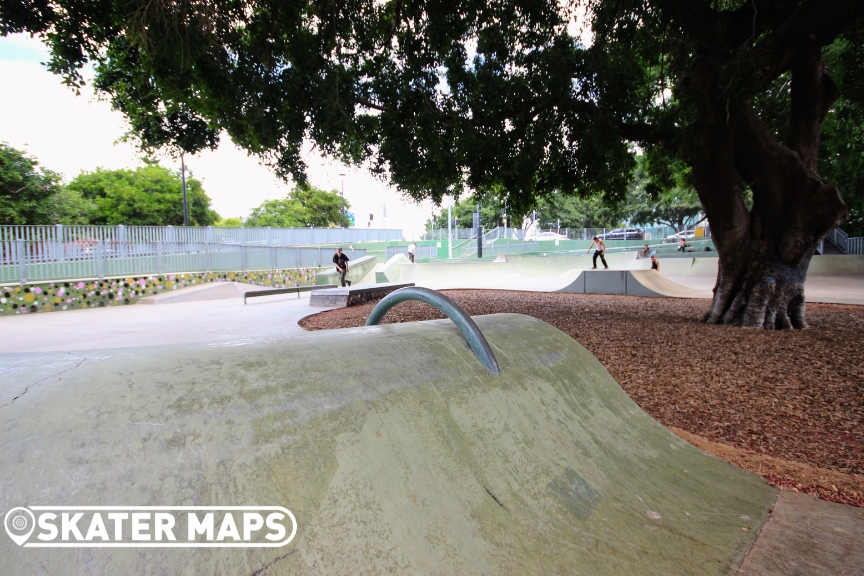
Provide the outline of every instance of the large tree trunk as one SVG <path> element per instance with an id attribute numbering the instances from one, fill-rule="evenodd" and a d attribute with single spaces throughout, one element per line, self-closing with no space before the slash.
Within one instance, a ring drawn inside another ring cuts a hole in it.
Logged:
<path id="1" fill-rule="evenodd" d="M 709 220 L 719 257 L 719 271 L 711 307 L 705 317 L 707 323 L 769 328 L 806 328 L 804 289 L 807 270 L 815 248 L 826 234 L 845 219 L 847 211 L 836 188 L 815 173 L 821 122 L 837 95 L 836 87 L 823 73 L 821 58 L 817 52 L 813 58 L 793 68 L 790 133 L 784 145 L 749 106 L 734 104 L 717 89 L 719 67 L 705 57 L 694 70 L 694 85 L 701 93 L 703 102 L 697 127 L 699 140 L 692 162 L 697 189 Z M 753 191 L 753 208 L 748 211 L 741 196 L 739 176 Z"/>

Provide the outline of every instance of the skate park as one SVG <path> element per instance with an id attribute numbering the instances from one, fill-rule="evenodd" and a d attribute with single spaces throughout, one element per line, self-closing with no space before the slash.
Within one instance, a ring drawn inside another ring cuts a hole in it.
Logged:
<path id="1" fill-rule="evenodd" d="M 284 502 L 297 518 L 298 536 L 288 547 L 207 555 L 216 572 L 274 565 L 277 573 L 336 573 L 363 564 L 367 573 L 397 571 L 457 573 L 566 573 L 578 564 L 586 573 L 687 574 L 761 574 L 806 549 L 816 563 L 832 566 L 824 551 L 854 547 L 862 516 L 843 507 L 767 486 L 758 476 L 709 456 L 669 432 L 632 402 L 600 363 L 570 337 L 529 316 L 505 314 L 472 318 L 497 361 L 498 375 L 480 363 L 463 331 L 451 319 L 307 333 L 297 322 L 330 307 L 310 306 L 314 294 L 393 286 L 610 295 L 622 298 L 709 298 L 713 258 L 662 258 L 660 276 L 631 254 L 609 254 L 610 271 L 592 271 L 584 256 L 510 256 L 495 262 L 406 262 L 405 256 L 355 269 L 352 288 L 326 288 L 243 299 L 267 287 L 226 282 L 183 288 L 127 306 L 0 318 L 5 334 L 14 321 L 15 338 L 4 338 L 0 348 L 3 373 L 6 507 L 49 493 L 53 502 L 197 503 L 207 493 L 213 503 L 226 494 L 243 501 Z M 93 550 L 74 554 L 90 574 L 192 564 L 189 551 Z M 861 286 L 857 256 L 841 262 L 816 258 L 811 268 L 824 281 L 830 300 L 850 300 L 849 287 Z M 18 573 L 40 564 L 55 572 L 73 557 L 41 551 L 24 558 L 18 549 L 8 551 Z M 801 524 L 823 526 L 822 541 L 801 528 Z M 833 566 L 861 565 L 854 553 Z M 320 359 L 339 356 L 342 369 Z"/>

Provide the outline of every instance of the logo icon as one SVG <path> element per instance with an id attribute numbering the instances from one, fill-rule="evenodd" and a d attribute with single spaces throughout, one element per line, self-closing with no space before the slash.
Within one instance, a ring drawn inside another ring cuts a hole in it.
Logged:
<path id="1" fill-rule="evenodd" d="M 20 546 L 24 544 L 33 532 L 36 523 L 34 515 L 28 508 L 18 507 L 12 509 L 7 512 L 4 521 L 5 528 L 9 536 L 16 544 Z"/>

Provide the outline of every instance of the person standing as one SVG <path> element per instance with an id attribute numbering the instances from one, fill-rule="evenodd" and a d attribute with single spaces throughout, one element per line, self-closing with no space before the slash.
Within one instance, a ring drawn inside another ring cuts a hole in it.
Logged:
<path id="1" fill-rule="evenodd" d="M 592 244 L 586 252 L 586 254 L 590 252 L 591 249 L 596 247 L 593 257 L 593 265 L 592 270 L 597 269 L 597 261 L 598 255 L 604 265 L 604 269 L 609 269 L 608 265 L 605 259 L 605 248 L 606 250 L 605 242 L 594 235 Z"/>
<path id="2" fill-rule="evenodd" d="M 660 270 L 660 263 L 656 256 L 653 255 L 650 257 L 651 261 L 651 270 L 656 270 L 659 274 Z"/>
<path id="3" fill-rule="evenodd" d="M 411 243 L 408 247 L 407 251 L 408 257 L 413 264 L 415 260 L 416 245 L 417 244 Z"/>
<path id="4" fill-rule="evenodd" d="M 342 288 L 346 286 L 346 281 L 349 288 L 351 285 L 351 281 L 346 279 L 349 258 L 342 251 L 343 248 L 339 247 L 333 257 L 333 262 L 335 265 L 337 270 L 340 274 L 340 280 Z"/>

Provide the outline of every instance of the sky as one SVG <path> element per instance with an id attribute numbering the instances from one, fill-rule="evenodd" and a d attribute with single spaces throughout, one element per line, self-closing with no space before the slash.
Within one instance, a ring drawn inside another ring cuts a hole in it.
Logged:
<path id="1" fill-rule="evenodd" d="M 98 167 L 109 169 L 134 168 L 144 164 L 134 146 L 119 141 L 129 128 L 122 115 L 112 110 L 109 102 L 97 99 L 88 84 L 79 95 L 62 83 L 61 78 L 48 72 L 41 63 L 47 60 L 47 49 L 38 41 L 23 33 L 0 38 L 0 140 L 34 157 L 45 167 L 62 174 L 67 182 L 83 171 L 92 171 Z M 406 239 L 416 239 L 422 234 L 425 222 L 436 211 L 430 201 L 418 205 L 360 167 L 349 167 L 314 153 L 308 144 L 304 155 L 311 185 L 328 190 L 341 190 L 344 182 L 344 195 L 356 217 L 356 227 L 366 227 L 370 213 L 375 215 L 371 227 L 403 228 Z M 231 142 L 227 134 L 222 134 L 219 149 L 185 157 L 187 168 L 195 178 L 201 180 L 215 210 L 223 217 L 246 216 L 265 200 L 285 197 L 291 187 Z M 180 164 L 166 157 L 159 160 L 164 165 L 180 171 Z M 386 205 L 386 220 L 383 216 L 382 205 Z"/>

